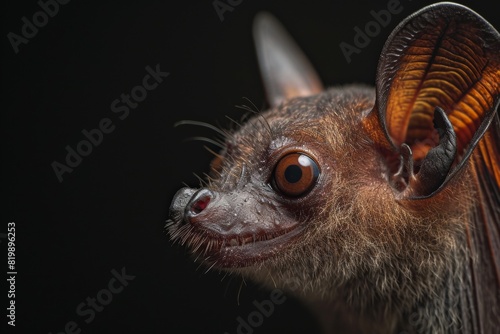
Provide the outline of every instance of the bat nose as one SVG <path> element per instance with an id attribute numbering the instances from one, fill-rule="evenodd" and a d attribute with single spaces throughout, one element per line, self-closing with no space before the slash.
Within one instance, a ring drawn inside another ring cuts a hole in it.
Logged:
<path id="1" fill-rule="evenodd" d="M 169 210 L 170 217 L 176 220 L 182 217 L 182 220 L 186 222 L 193 223 L 196 221 L 196 217 L 200 216 L 213 198 L 213 192 L 205 188 L 199 189 L 200 190 L 185 187 L 178 190 L 174 197 Z"/>
<path id="2" fill-rule="evenodd" d="M 175 219 L 181 217 L 183 217 L 185 209 L 187 205 L 191 199 L 193 195 L 198 190 L 194 189 L 185 187 L 177 191 L 171 203 L 169 210 L 169 214 L 171 218 Z"/>
<path id="3" fill-rule="evenodd" d="M 185 209 L 185 217 L 189 222 L 193 223 L 194 218 L 202 214 L 209 204 L 213 197 L 213 192 L 205 188 L 202 188 L 193 194 L 191 199 L 187 205 Z"/>

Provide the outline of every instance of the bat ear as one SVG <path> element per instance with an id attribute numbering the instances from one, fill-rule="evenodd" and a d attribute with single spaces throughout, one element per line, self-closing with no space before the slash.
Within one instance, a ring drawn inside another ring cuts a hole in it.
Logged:
<path id="1" fill-rule="evenodd" d="M 410 16 L 397 26 L 386 42 L 379 60 L 376 81 L 376 104 L 364 124 L 381 146 L 400 155 L 402 163 L 398 175 L 406 174 L 406 187 L 404 198 L 420 198 L 429 197 L 441 190 L 462 168 L 494 119 L 500 98 L 500 35 L 486 20 L 468 8 L 454 3 L 439 3 L 424 8 Z"/>
<path id="2" fill-rule="evenodd" d="M 276 106 L 285 100 L 293 97 L 314 95 L 323 91 L 323 86 L 317 74 L 308 60 L 293 40 L 278 21 L 271 14 L 264 12 L 260 12 L 256 17 L 254 21 L 253 34 L 260 71 L 263 81 L 268 101 L 272 106 Z"/>

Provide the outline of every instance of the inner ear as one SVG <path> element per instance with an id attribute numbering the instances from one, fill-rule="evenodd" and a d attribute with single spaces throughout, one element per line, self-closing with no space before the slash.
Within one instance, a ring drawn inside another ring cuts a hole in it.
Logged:
<path id="1" fill-rule="evenodd" d="M 461 5 L 450 3 L 440 3 L 426 7 L 407 18 L 393 31 L 383 49 L 378 65 L 376 83 L 376 104 L 366 123 L 377 141 L 382 142 L 382 146 L 399 151 L 403 144 L 414 160 L 414 165 L 417 169 L 410 171 L 425 174 L 427 179 L 433 174 L 429 170 L 419 171 L 418 167 L 426 165 L 433 167 L 440 165 L 439 159 L 450 159 L 450 155 L 428 154 L 433 148 L 440 145 L 439 129 L 434 126 L 436 108 L 443 110 L 444 116 L 451 124 L 456 135 L 456 153 L 450 170 L 439 170 L 437 174 L 445 173 L 446 177 L 442 181 L 434 182 L 434 187 L 422 187 L 418 174 L 413 181 L 416 189 L 427 189 L 423 192 L 412 192 L 412 196 L 419 197 L 429 196 L 438 191 L 462 168 L 474 149 L 489 127 L 495 115 L 499 103 L 500 85 L 500 35 L 486 20 L 468 8 Z M 431 160 L 424 163 L 424 159 L 435 159 L 434 164 Z M 380 135 L 380 130 L 385 137 L 385 142 Z"/>
<path id="2" fill-rule="evenodd" d="M 261 75 L 264 85 L 268 101 L 272 106 L 276 106 L 285 100 L 295 97 L 315 95 L 323 91 L 323 86 L 316 72 L 306 57 L 290 36 L 277 20 L 271 14 L 264 12 L 260 12 L 255 18 L 253 30 L 254 39 Z"/>

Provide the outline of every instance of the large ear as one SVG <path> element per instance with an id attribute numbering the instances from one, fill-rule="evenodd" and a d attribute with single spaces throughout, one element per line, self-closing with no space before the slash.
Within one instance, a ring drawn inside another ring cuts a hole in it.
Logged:
<path id="1" fill-rule="evenodd" d="M 462 168 L 494 120 L 500 97 L 500 35 L 486 20 L 468 8 L 461 5 L 445 2 L 426 7 L 410 16 L 397 26 L 384 46 L 378 65 L 376 83 L 376 105 L 364 124 L 379 145 L 400 154 L 407 177 L 407 186 L 402 198 L 424 198 L 432 196 L 441 190 Z"/>
<path id="2" fill-rule="evenodd" d="M 256 17 L 254 22 L 253 33 L 256 50 L 261 73 L 268 101 L 273 106 L 277 106 L 283 101 L 290 98 L 301 96 L 307 96 L 319 93 L 323 90 L 323 86 L 317 74 L 305 56 L 300 49 L 281 25 L 273 16 L 265 12 L 261 12 Z"/>

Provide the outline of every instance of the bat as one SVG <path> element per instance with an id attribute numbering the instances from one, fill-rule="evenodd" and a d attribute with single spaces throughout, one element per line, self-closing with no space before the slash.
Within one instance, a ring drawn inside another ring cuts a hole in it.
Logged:
<path id="1" fill-rule="evenodd" d="M 269 288 L 277 287 L 295 295 L 314 311 L 325 333 L 498 333 L 500 326 L 500 120 L 497 111 L 500 99 L 500 35 L 482 16 L 462 5 L 444 1 L 425 7 L 406 18 L 390 34 L 380 54 L 374 87 L 356 84 L 325 88 L 309 61 L 278 21 L 269 13 L 260 13 L 254 20 L 253 35 L 262 79 L 270 108 L 256 113 L 236 130 L 224 132 L 224 148 L 214 156 L 206 182 L 198 188 L 183 187 L 175 195 L 170 206 L 166 229 L 172 241 L 184 245 L 201 264 L 253 280 Z"/>

